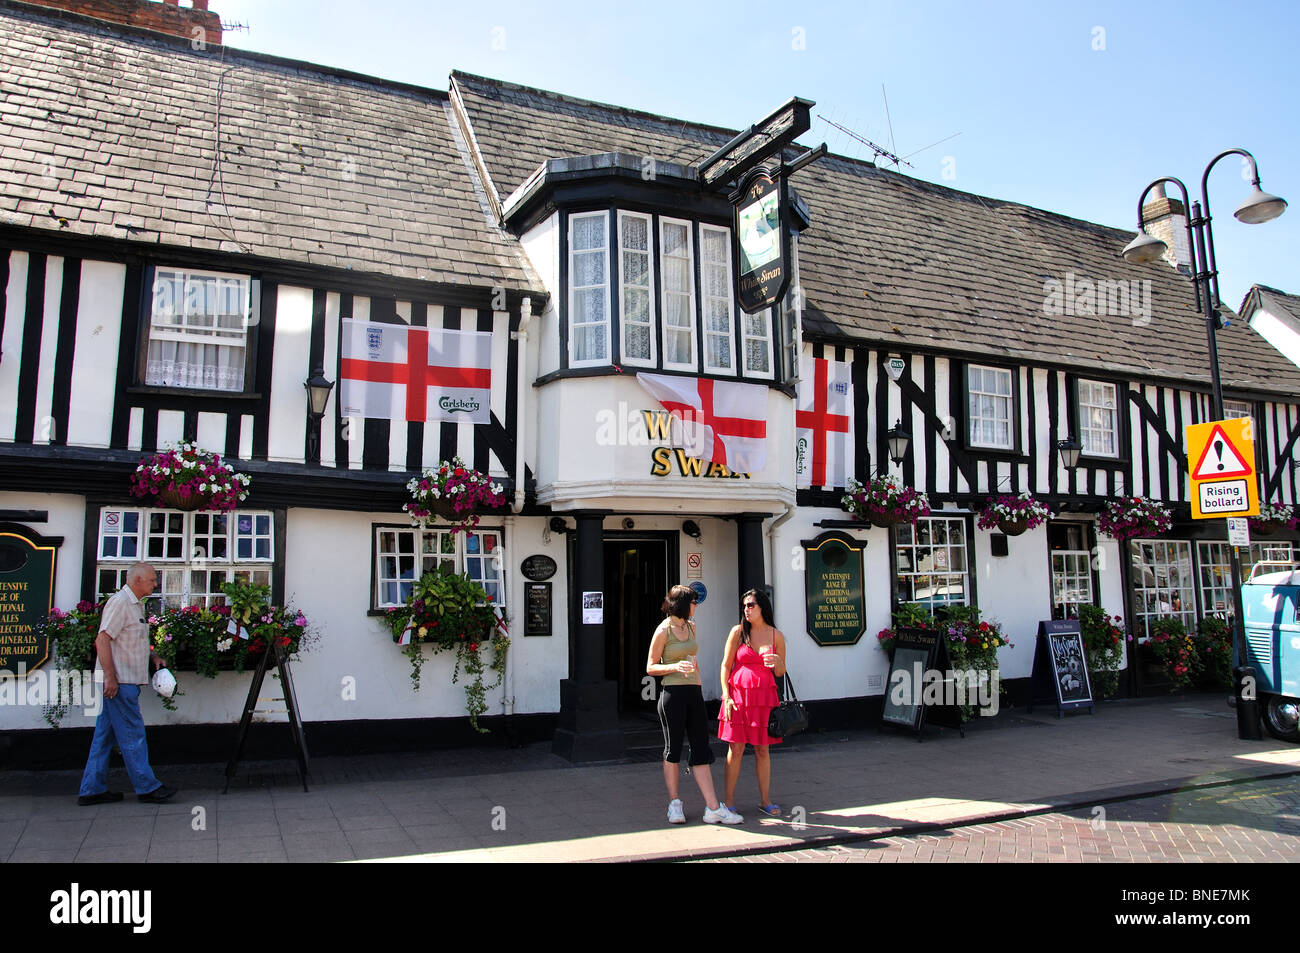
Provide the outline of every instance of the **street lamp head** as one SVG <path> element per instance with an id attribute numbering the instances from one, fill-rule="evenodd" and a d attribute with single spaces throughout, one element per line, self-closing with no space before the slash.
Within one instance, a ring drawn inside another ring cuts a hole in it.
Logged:
<path id="1" fill-rule="evenodd" d="M 1286 209 L 1288 203 L 1284 199 L 1261 191 L 1257 184 L 1254 191 L 1233 213 L 1239 221 L 1249 224 L 1255 224 L 1267 222 L 1280 216 Z"/>
<path id="2" fill-rule="evenodd" d="M 1149 263 L 1157 260 L 1168 250 L 1165 242 L 1146 233 L 1144 228 L 1140 227 L 1137 235 L 1123 250 L 1122 255 L 1125 260 L 1131 263 Z"/>
<path id="3" fill-rule="evenodd" d="M 902 427 L 900 419 L 894 427 L 889 429 L 886 433 L 886 439 L 891 460 L 896 464 L 901 464 L 906 455 L 911 437 L 910 433 Z"/>

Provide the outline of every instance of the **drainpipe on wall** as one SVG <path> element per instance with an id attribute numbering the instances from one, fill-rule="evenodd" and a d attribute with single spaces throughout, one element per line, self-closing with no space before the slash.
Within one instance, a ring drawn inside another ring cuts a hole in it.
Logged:
<path id="1" fill-rule="evenodd" d="M 515 707 L 514 680 L 514 666 L 508 652 L 503 679 L 502 714 L 508 716 L 513 715 Z M 504 520 L 504 539 L 503 552 L 508 553 L 514 552 L 516 544 L 516 521 L 514 515 L 509 515 Z M 508 604 L 514 604 L 514 600 L 508 600 Z"/>
<path id="2" fill-rule="evenodd" d="M 531 298 L 526 296 L 521 299 L 520 310 L 520 321 L 518 329 L 511 337 L 516 341 L 519 354 L 517 376 L 516 434 L 515 487 L 511 508 L 513 513 L 519 513 L 523 508 L 525 496 L 525 466 L 524 457 L 527 431 L 525 406 L 533 406 L 531 402 L 525 399 L 528 368 L 527 332 L 531 319 Z"/>
<path id="3" fill-rule="evenodd" d="M 787 504 L 784 513 L 773 520 L 768 528 L 768 544 L 769 578 L 774 588 L 777 569 L 776 556 L 776 531 L 783 524 L 795 513 L 796 508 L 792 505 Z"/>

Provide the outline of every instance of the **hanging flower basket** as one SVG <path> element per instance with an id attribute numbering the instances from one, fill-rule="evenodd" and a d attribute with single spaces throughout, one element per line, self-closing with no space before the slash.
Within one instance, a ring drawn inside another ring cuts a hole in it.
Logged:
<path id="1" fill-rule="evenodd" d="M 488 730 L 478 725 L 478 718 L 487 711 L 486 692 L 501 685 L 510 641 L 504 619 L 486 591 L 466 575 L 453 573 L 445 568 L 428 573 L 415 582 L 407 603 L 387 610 L 385 621 L 395 641 L 410 660 L 413 688 L 419 691 L 423 658 L 422 644 L 431 645 L 434 653 L 451 650 L 457 655 L 452 677 L 453 684 L 465 673 L 466 710 L 473 728 L 483 734 Z M 484 684 L 483 674 L 489 670 L 496 675 L 491 684 Z M 485 667 L 482 653 L 490 647 L 491 659 Z"/>
<path id="2" fill-rule="evenodd" d="M 1098 529 L 1105 535 L 1122 542 L 1128 539 L 1154 537 L 1168 533 L 1172 527 L 1172 520 L 1166 507 L 1158 502 L 1147 498 L 1127 497 L 1107 504 L 1098 518 Z"/>
<path id="3" fill-rule="evenodd" d="M 1015 496 L 1003 495 L 990 499 L 980 514 L 977 523 L 978 528 L 989 530 L 995 528 L 1009 536 L 1017 536 L 1045 522 L 1051 516 L 1049 508 L 1026 491 Z"/>
<path id="4" fill-rule="evenodd" d="M 478 525 L 480 519 L 479 510 L 503 506 L 505 502 L 504 490 L 501 484 L 492 482 L 490 476 L 466 466 L 459 457 L 449 461 L 443 461 L 434 469 L 426 469 L 420 477 L 411 479 L 406 486 L 412 497 L 412 502 L 404 504 L 403 509 L 410 514 L 413 522 L 423 524 L 433 515 L 454 524 L 452 531 L 469 530 Z"/>
<path id="5" fill-rule="evenodd" d="M 220 455 L 206 451 L 194 443 L 182 442 L 172 448 L 143 459 L 132 476 L 131 495 L 141 498 L 153 497 L 159 506 L 184 510 L 209 509 L 219 511 L 230 511 L 247 498 L 250 479 L 247 475 L 234 472 L 233 467 L 222 462 Z"/>
<path id="6" fill-rule="evenodd" d="M 879 527 L 887 527 L 903 523 L 914 523 L 919 518 L 928 516 L 931 512 L 927 495 L 911 487 L 904 486 L 896 477 L 891 475 L 872 479 L 866 486 L 851 478 L 847 481 L 846 492 L 841 501 L 842 508 L 860 520 L 869 522 Z"/>
<path id="7" fill-rule="evenodd" d="M 1261 503 L 1259 516 L 1249 518 L 1249 528 L 1251 532 L 1260 535 L 1270 535 L 1283 530 L 1295 530 L 1300 523 L 1293 507 L 1281 504 L 1267 503 Z"/>

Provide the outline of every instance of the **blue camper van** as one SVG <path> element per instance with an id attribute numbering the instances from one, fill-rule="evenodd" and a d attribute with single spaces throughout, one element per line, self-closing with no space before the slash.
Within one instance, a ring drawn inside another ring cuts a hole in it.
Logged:
<path id="1" fill-rule="evenodd" d="M 1248 662 L 1256 671 L 1257 698 L 1265 728 L 1275 738 L 1300 743 L 1300 569 L 1259 573 L 1268 563 L 1259 563 L 1242 589 Z"/>

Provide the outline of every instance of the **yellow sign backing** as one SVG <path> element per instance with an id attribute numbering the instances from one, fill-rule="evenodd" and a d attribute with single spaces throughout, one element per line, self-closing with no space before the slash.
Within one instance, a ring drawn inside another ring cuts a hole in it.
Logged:
<path id="1" fill-rule="evenodd" d="M 1190 425 L 1185 428 L 1191 491 L 1192 516 L 1196 519 L 1254 516 L 1259 514 L 1258 478 L 1256 469 L 1251 418 L 1244 417 Z"/>

